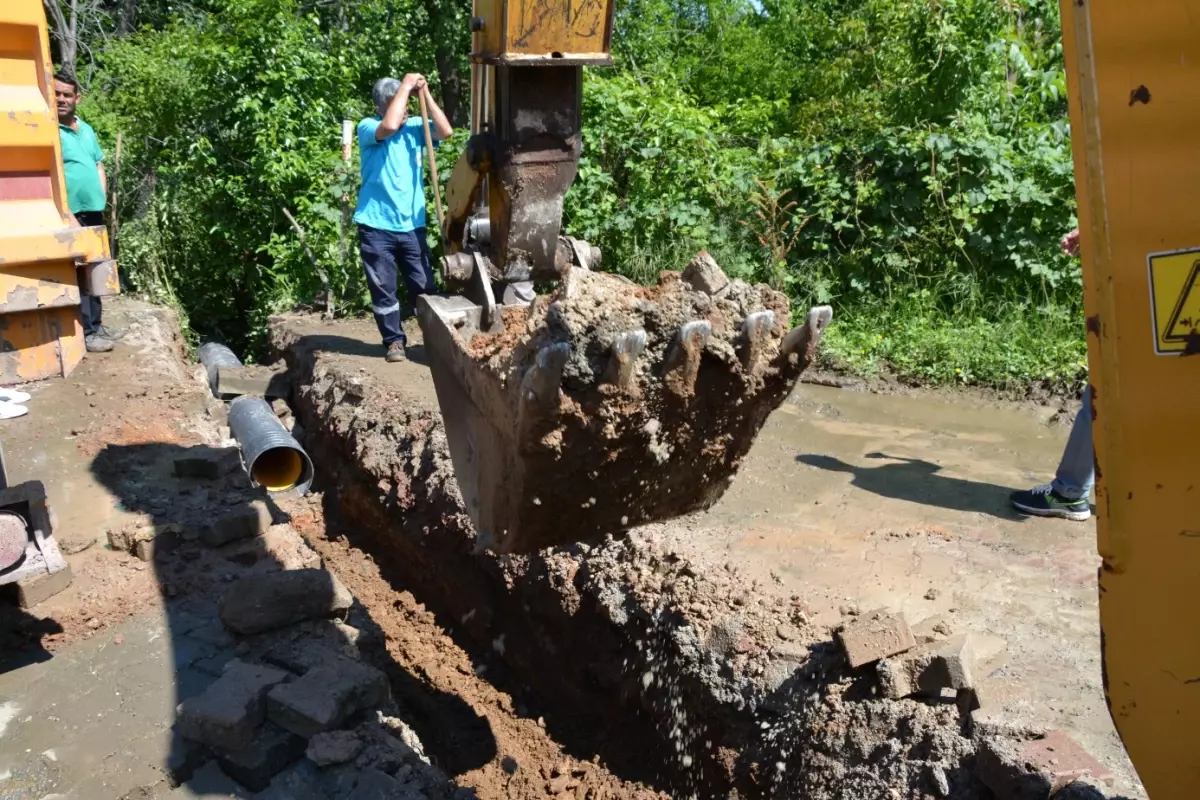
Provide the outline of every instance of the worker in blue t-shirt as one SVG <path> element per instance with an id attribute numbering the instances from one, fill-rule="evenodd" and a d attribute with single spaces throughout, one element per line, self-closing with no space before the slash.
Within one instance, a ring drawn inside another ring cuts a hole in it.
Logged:
<path id="1" fill-rule="evenodd" d="M 415 305 L 417 295 L 434 292 L 434 278 L 426 237 L 426 207 L 422 174 L 423 131 L 421 118 L 409 119 L 408 105 L 411 94 L 418 91 L 428 105 L 434 144 L 451 136 L 454 131 L 442 110 L 431 97 L 424 77 L 412 72 L 400 80 L 385 77 L 376 82 L 371 93 L 377 114 L 358 123 L 357 136 L 361 151 L 361 184 L 354 221 L 358 224 L 360 248 L 374 312 L 389 362 L 404 361 L 406 340 L 401 324 L 401 307 L 397 292 L 398 274 L 403 276 L 409 305 Z"/>

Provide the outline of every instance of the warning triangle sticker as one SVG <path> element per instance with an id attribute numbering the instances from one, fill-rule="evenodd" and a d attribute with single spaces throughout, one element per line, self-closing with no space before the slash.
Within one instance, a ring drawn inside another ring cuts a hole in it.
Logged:
<path id="1" fill-rule="evenodd" d="M 1200 261 L 1196 261 L 1192 266 L 1187 279 L 1183 286 L 1163 336 L 1165 342 L 1185 342 L 1192 335 L 1200 331 L 1200 270 Z"/>

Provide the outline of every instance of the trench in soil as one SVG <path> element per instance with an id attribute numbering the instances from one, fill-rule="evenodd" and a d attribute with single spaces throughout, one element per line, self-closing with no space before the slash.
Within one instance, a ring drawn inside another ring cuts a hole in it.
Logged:
<path id="1" fill-rule="evenodd" d="M 546 764 L 560 745 L 574 763 L 598 762 L 594 775 L 617 797 L 634 796 L 644 789 L 680 797 L 991 798 L 974 771 L 974 743 L 953 703 L 880 700 L 872 677 L 849 672 L 827 629 L 811 623 L 803 602 L 741 579 L 736 566 L 689 563 L 672 544 L 687 531 L 668 525 L 647 526 L 624 537 L 512 557 L 479 551 L 460 502 L 431 385 L 420 364 L 380 380 L 372 349 L 339 336 L 312 333 L 312 319 L 284 318 L 273 323 L 273 343 L 293 372 L 293 407 L 318 474 L 320 497 L 292 519 L 386 632 L 388 653 L 411 677 L 399 676 L 398 696 L 423 740 L 449 774 L 468 785 L 504 785 L 498 797 L 546 796 Z M 502 714 L 479 711 L 493 703 Z"/>

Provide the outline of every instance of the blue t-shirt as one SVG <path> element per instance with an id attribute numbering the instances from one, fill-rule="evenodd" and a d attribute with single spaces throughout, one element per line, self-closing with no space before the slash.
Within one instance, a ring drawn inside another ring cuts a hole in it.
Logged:
<path id="1" fill-rule="evenodd" d="M 422 173 L 423 130 L 421 118 L 409 118 L 399 130 L 383 141 L 376 141 L 376 131 L 382 120 L 377 116 L 364 119 L 357 124 L 357 136 L 361 152 L 361 186 L 354 221 L 361 225 L 398 233 L 409 232 L 426 226 L 426 207 Z"/>

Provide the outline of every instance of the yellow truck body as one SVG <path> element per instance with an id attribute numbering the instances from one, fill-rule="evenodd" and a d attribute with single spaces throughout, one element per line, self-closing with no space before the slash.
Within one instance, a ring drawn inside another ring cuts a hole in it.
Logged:
<path id="1" fill-rule="evenodd" d="M 1200 40 L 1194 34 L 1200 1 L 1061 0 L 1084 274 L 1090 373 L 1095 395 L 1092 413 L 1097 463 L 1098 547 L 1102 560 L 1099 582 L 1104 682 L 1110 712 L 1133 763 L 1152 800 L 1191 799 L 1200 796 L 1200 592 L 1200 461 L 1192 458 L 1192 440 L 1200 453 L 1200 430 L 1193 416 L 1200 393 L 1200 140 Z"/>
<path id="2" fill-rule="evenodd" d="M 79 308 L 81 293 L 96 295 L 117 294 L 120 285 L 104 227 L 76 227 L 68 207 L 57 118 L 47 24 L 41 0 L 5 0 L 0 5 L 0 385 L 8 385 L 70 374 L 86 352 Z"/>

